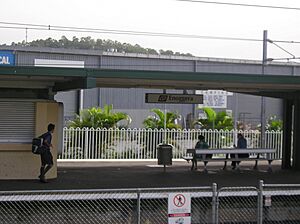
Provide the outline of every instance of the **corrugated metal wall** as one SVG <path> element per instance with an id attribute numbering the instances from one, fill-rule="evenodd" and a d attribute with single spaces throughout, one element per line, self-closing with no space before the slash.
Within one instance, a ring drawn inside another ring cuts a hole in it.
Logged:
<path id="1" fill-rule="evenodd" d="M 83 91 L 83 102 L 84 100 L 83 107 L 86 108 L 93 107 L 98 106 L 96 107 L 101 106 L 100 103 L 101 95 L 99 95 L 99 89 L 97 88 L 93 88 L 95 89 L 88 89 Z"/>
<path id="2" fill-rule="evenodd" d="M 40 59 L 65 60 L 80 61 L 84 61 L 85 63 L 85 67 L 98 68 L 100 63 L 99 56 L 94 56 L 65 54 L 50 53 L 24 52 L 17 52 L 16 55 L 16 61 L 17 65 L 22 66 L 34 66 L 34 59 Z"/>
<path id="3" fill-rule="evenodd" d="M 227 107 L 230 111 L 231 109 L 234 115 L 235 111 L 237 115 L 237 120 L 242 122 L 245 123 L 251 123 L 255 126 L 261 122 L 261 97 L 248 95 L 244 94 L 235 94 L 232 96 L 228 96 L 227 101 L 228 104 Z M 277 118 L 282 118 L 283 114 L 282 107 L 282 100 L 280 99 L 270 98 L 266 98 L 266 112 L 265 116 L 267 120 L 270 116 L 272 116 L 276 115 Z M 236 112 L 235 109 L 236 108 L 235 104 L 237 104 L 237 110 Z"/>
<path id="4" fill-rule="evenodd" d="M 213 62 L 209 62 L 197 61 L 196 64 L 197 72 L 206 72 L 227 73 L 235 73 L 242 74 L 240 73 L 255 74 L 261 74 L 262 72 L 262 65 L 260 64 L 245 64 L 229 63 Z M 293 71 L 293 67 L 287 67 L 272 65 L 266 65 L 265 68 L 265 74 L 280 75 L 287 75 L 298 74 L 300 73 L 297 69 Z"/>
<path id="5" fill-rule="evenodd" d="M 97 89 L 84 90 L 84 108 L 88 108 L 94 106 L 98 106 L 102 107 L 107 104 L 114 106 L 112 107 L 118 111 L 124 111 L 133 117 L 135 121 L 131 125 L 131 127 L 142 127 L 142 122 L 148 115 L 152 114 L 150 111 L 151 109 L 156 108 L 164 109 L 165 108 L 163 104 L 151 104 L 145 103 L 145 93 L 162 93 L 162 90 L 156 89 L 137 89 L 115 88 L 95 88 Z M 166 109 L 170 111 L 178 112 L 185 119 L 188 114 L 193 112 L 193 105 L 173 104 L 166 104 Z M 174 90 L 168 90 L 167 93 L 182 93 L 182 91 Z M 142 112 L 145 114 L 140 114 Z"/>
<path id="6" fill-rule="evenodd" d="M 193 72 L 194 70 L 194 61 L 182 60 L 174 60 L 150 58 L 142 58 L 124 57 L 120 57 L 104 56 L 102 57 L 101 66 L 102 68 L 119 69 L 143 70 L 148 70 L 171 71 L 180 71 Z"/>
<path id="7" fill-rule="evenodd" d="M 55 95 L 54 99 L 58 102 L 62 102 L 64 105 L 64 116 L 65 120 L 73 119 L 75 114 L 76 112 L 77 114 L 78 106 L 78 102 L 77 100 L 78 96 L 78 92 L 77 90 L 73 90 L 73 91 L 64 92 L 60 92 Z"/>
<path id="8" fill-rule="evenodd" d="M 254 65 L 245 65 L 230 63 L 209 62 L 208 62 L 198 61 L 197 62 L 197 72 L 216 72 L 223 73 L 221 72 L 228 73 L 243 73 L 246 71 L 250 74 L 261 74 L 262 69 L 261 66 L 261 65 L 252 64 Z"/>

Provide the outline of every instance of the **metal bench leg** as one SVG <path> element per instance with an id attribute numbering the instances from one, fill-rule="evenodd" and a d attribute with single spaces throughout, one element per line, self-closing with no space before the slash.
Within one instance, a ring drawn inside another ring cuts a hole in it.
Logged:
<path id="1" fill-rule="evenodd" d="M 272 165 L 271 167 L 272 160 L 268 160 L 268 172 L 271 173 L 272 173 Z"/>
<path id="2" fill-rule="evenodd" d="M 223 170 L 226 170 L 227 168 L 227 161 L 224 162 Z"/>
<path id="3" fill-rule="evenodd" d="M 204 173 L 208 173 L 207 167 L 207 163 L 209 162 L 205 161 L 204 162 Z"/>
<path id="4" fill-rule="evenodd" d="M 236 169 L 239 173 L 240 171 L 240 161 L 237 161 L 236 164 Z"/>
<path id="5" fill-rule="evenodd" d="M 226 170 L 227 168 L 227 161 L 224 162 L 223 170 Z M 230 155 L 226 154 L 226 159 L 228 159 L 228 156 Z"/>
<path id="6" fill-rule="evenodd" d="M 195 165 L 195 160 L 194 159 L 190 160 L 192 161 L 192 165 L 191 170 L 193 170 Z"/>
<path id="7" fill-rule="evenodd" d="M 257 161 L 256 159 L 255 164 L 253 168 L 253 170 L 258 170 L 258 160 Z M 257 160 L 258 158 L 259 160 L 259 153 L 257 156 Z"/>
<path id="8" fill-rule="evenodd" d="M 255 160 L 255 164 L 253 168 L 253 170 L 258 170 L 258 160 Z"/>
<path id="9" fill-rule="evenodd" d="M 191 170 L 197 170 L 197 160 L 195 157 L 192 161 L 192 165 Z"/>

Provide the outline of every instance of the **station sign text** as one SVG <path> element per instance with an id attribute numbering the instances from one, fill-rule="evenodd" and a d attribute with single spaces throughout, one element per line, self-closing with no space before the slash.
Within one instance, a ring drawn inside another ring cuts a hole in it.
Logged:
<path id="1" fill-rule="evenodd" d="M 11 66 L 15 65 L 15 58 L 14 54 L 10 51 L 0 51 L 0 66 Z"/>
<path id="2" fill-rule="evenodd" d="M 148 103 L 160 103 L 179 104 L 202 104 L 203 102 L 203 95 L 185 94 L 166 94 L 150 93 L 146 93 L 145 96 L 145 102 Z"/>

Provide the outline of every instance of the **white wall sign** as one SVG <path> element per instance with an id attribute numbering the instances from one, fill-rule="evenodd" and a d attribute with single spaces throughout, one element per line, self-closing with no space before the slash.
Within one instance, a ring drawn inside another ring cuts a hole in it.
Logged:
<path id="1" fill-rule="evenodd" d="M 35 59 L 34 61 L 34 65 L 40 67 L 57 67 L 74 68 L 84 68 L 84 61 L 78 61 L 64 60 L 60 60 L 42 59 Z"/>
<path id="2" fill-rule="evenodd" d="M 234 93 L 222 90 L 196 90 L 196 94 L 212 95 L 219 95 L 232 96 L 233 94 Z"/>
<path id="3" fill-rule="evenodd" d="M 168 224 L 190 224 L 191 222 L 191 198 L 189 193 L 170 193 L 168 199 Z"/>
<path id="4" fill-rule="evenodd" d="M 215 108 L 227 108 L 227 96 L 231 96 L 234 94 L 231 92 L 229 92 L 221 90 L 198 90 L 197 89 L 196 94 L 203 94 L 203 105 L 200 106 Z"/>
<path id="5" fill-rule="evenodd" d="M 204 107 L 219 108 L 227 108 L 227 96 L 225 95 L 215 95 L 209 94 L 211 95 L 204 95 L 203 104 Z"/>

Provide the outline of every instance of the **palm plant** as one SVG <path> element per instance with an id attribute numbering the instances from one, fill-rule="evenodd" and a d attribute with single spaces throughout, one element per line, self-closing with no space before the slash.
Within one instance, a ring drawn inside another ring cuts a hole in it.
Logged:
<path id="1" fill-rule="evenodd" d="M 221 130 L 219 129 L 228 130 L 232 130 L 233 128 L 233 120 L 231 116 L 226 113 L 226 111 L 223 111 L 217 112 L 213 109 L 209 107 L 204 107 L 202 108 L 198 108 L 201 109 L 206 114 L 206 118 L 205 119 L 201 118 L 196 120 L 194 123 L 194 125 L 200 125 L 201 128 L 206 129 L 214 129 Z"/>
<path id="2" fill-rule="evenodd" d="M 170 112 L 165 113 L 159 109 L 155 108 L 150 111 L 156 114 L 153 115 L 155 116 L 148 116 L 143 122 L 145 128 L 153 129 L 157 128 L 158 129 L 163 129 L 165 126 L 165 122 L 166 124 L 166 128 L 169 129 L 180 129 L 181 127 L 180 125 L 176 124 L 176 120 L 180 118 L 180 115 L 176 114 L 178 113 Z"/>
<path id="3" fill-rule="evenodd" d="M 125 113 L 119 112 L 113 112 L 113 106 L 111 105 L 105 105 L 103 109 L 94 107 L 86 109 L 81 110 L 80 113 L 76 115 L 75 119 L 69 122 L 69 126 L 72 127 L 77 128 L 77 127 L 81 128 L 85 127 L 92 128 L 113 128 L 118 126 L 118 122 L 122 121 L 126 121 L 126 125 L 124 126 L 128 126 L 131 122 L 131 120 L 130 116 Z"/>
<path id="4" fill-rule="evenodd" d="M 118 112 L 113 112 L 113 108 L 112 105 L 104 105 L 103 109 L 94 107 L 86 109 L 81 110 L 79 114 L 77 114 L 75 119 L 69 122 L 69 127 L 78 128 L 111 128 L 120 127 L 120 121 L 126 121 L 126 126 L 130 125 L 131 119 L 126 113 Z M 116 132 L 108 137 L 102 137 L 106 135 L 101 131 L 97 135 L 96 132 L 89 132 L 91 133 L 85 132 L 83 134 L 83 140 L 77 139 L 83 145 L 85 145 L 87 141 L 87 137 L 92 142 L 94 151 L 95 152 L 91 153 L 96 155 L 98 152 L 101 158 L 106 152 L 110 150 L 108 146 L 112 143 L 111 142 L 120 135 L 120 132 Z M 83 154 L 87 153 L 85 148 L 81 149 Z M 115 151 L 110 153 L 116 153 Z"/>
<path id="5" fill-rule="evenodd" d="M 181 129 L 180 125 L 176 124 L 176 120 L 180 118 L 180 117 L 181 116 L 176 113 L 172 112 L 167 112 L 166 114 L 162 111 L 159 109 L 155 108 L 150 111 L 154 113 L 154 115 L 150 116 L 149 116 L 145 119 L 143 123 L 145 128 L 150 129 L 148 130 L 149 132 L 144 136 L 145 146 L 148 152 L 150 152 L 149 157 L 152 158 L 156 158 L 157 150 L 157 145 L 163 142 L 167 142 L 165 130 L 164 132 L 158 131 L 159 132 L 149 130 L 152 129 L 164 129 L 165 127 L 168 129 Z"/>

